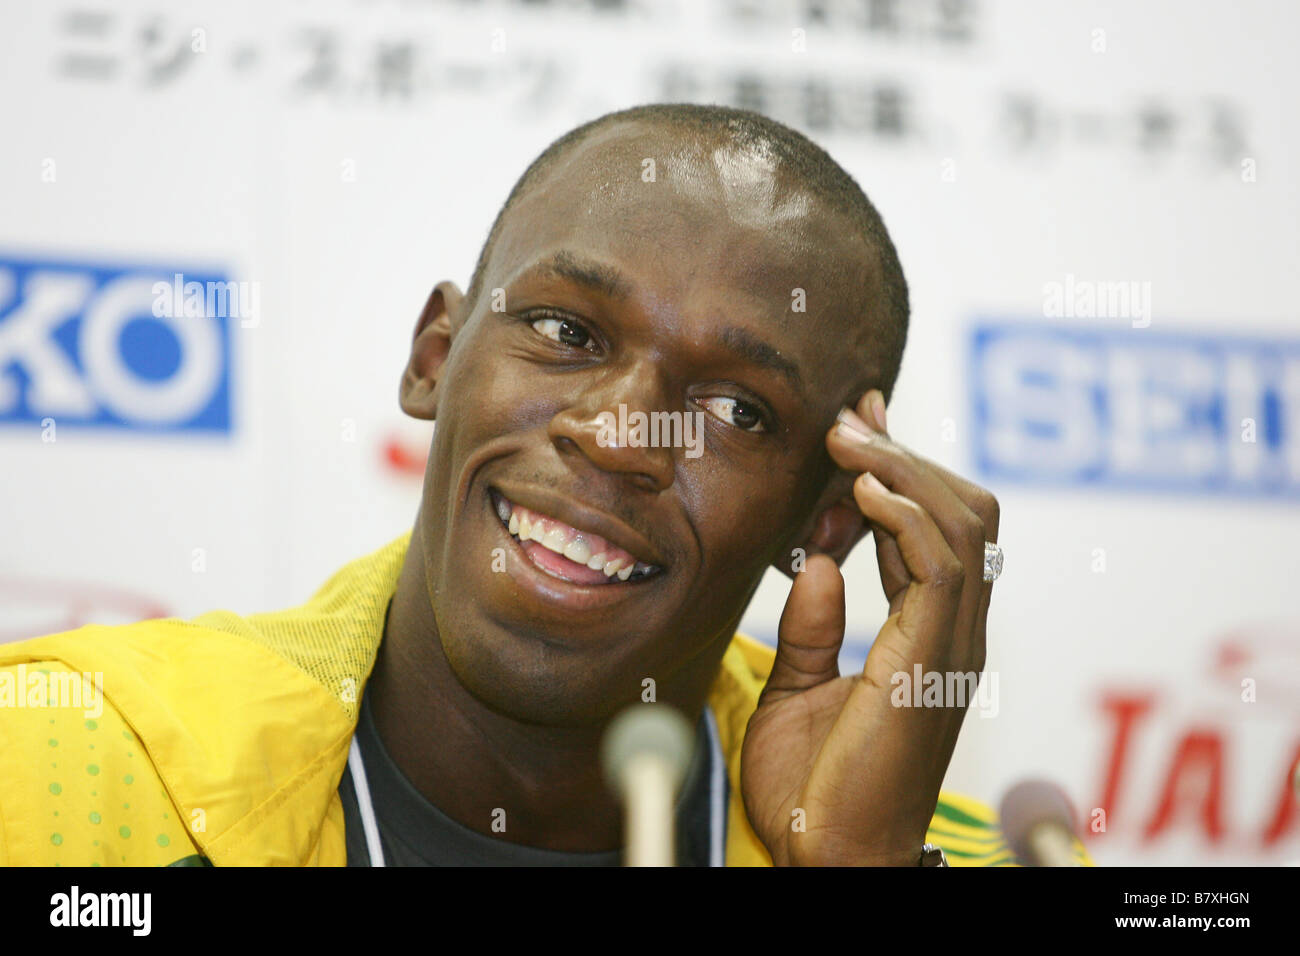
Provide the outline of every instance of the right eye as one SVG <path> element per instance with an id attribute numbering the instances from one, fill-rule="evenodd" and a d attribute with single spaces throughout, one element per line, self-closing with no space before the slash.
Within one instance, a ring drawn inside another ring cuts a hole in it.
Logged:
<path id="1" fill-rule="evenodd" d="M 538 333 L 556 343 L 579 349 L 591 350 L 592 336 L 581 324 L 572 319 L 559 315 L 544 313 L 536 317 L 528 319 L 530 325 Z"/>

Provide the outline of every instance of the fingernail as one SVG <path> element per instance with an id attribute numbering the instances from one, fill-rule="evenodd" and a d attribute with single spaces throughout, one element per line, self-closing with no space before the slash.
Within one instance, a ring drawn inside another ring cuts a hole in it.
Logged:
<path id="1" fill-rule="evenodd" d="M 841 409 L 837 416 L 837 429 L 844 437 L 864 442 L 869 442 L 873 440 L 874 432 L 869 425 L 854 412 L 846 406 Z"/>
<path id="2" fill-rule="evenodd" d="M 886 413 L 886 407 L 883 394 L 880 390 L 872 389 L 868 394 L 869 403 L 878 426 L 881 432 L 887 432 Z"/>
<path id="3" fill-rule="evenodd" d="M 888 493 L 888 489 L 872 474 L 868 472 L 864 472 L 858 479 L 869 491 L 879 494 Z"/>

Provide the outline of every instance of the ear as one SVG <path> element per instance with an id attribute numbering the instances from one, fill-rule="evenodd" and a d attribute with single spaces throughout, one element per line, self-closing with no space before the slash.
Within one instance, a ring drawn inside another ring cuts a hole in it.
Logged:
<path id="1" fill-rule="evenodd" d="M 430 294 L 416 325 L 410 358 L 403 375 L 399 390 L 400 404 L 403 411 L 414 418 L 432 420 L 436 419 L 437 399 L 437 384 L 454 336 L 463 322 L 464 297 L 454 282 L 444 281 L 438 283 Z"/>
<path id="2" fill-rule="evenodd" d="M 779 558 L 773 565 L 793 580 L 796 573 L 802 570 L 808 557 L 814 554 L 825 554 L 834 559 L 837 565 L 841 565 L 857 544 L 869 531 L 864 515 L 851 497 L 836 500 L 826 506 L 815 516 L 809 533 L 789 552 Z"/>

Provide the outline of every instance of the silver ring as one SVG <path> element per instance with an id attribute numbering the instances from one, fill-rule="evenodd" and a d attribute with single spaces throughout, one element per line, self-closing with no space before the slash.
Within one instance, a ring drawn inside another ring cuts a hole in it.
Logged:
<path id="1" fill-rule="evenodd" d="M 984 554 L 983 577 L 983 582 L 990 583 L 996 580 L 1002 572 L 1003 566 L 1003 552 L 1000 546 L 993 542 L 985 542 Z"/>

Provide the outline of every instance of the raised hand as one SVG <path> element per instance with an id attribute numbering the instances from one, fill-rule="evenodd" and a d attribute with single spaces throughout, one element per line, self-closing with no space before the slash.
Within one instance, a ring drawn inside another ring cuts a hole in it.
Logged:
<path id="1" fill-rule="evenodd" d="M 827 436 L 827 448 L 839 466 L 859 474 L 852 494 L 874 536 L 881 583 L 891 608 L 859 675 L 841 677 L 836 664 L 845 629 L 844 581 L 833 559 L 815 554 L 797 576 L 781 618 L 775 664 L 749 724 L 742 754 L 742 792 L 751 823 L 778 865 L 916 865 L 965 713 L 964 706 L 914 707 L 893 705 L 894 674 L 914 672 L 981 673 L 985 660 L 985 635 L 991 585 L 983 581 L 985 541 L 996 542 L 1000 509 L 992 494 L 897 444 L 885 432 L 884 401 L 875 390 L 863 397 L 856 412 L 845 409 Z"/>

